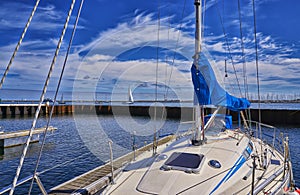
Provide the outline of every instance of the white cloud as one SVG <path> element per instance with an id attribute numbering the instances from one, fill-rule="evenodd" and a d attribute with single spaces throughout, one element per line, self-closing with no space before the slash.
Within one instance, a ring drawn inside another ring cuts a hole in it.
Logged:
<path id="1" fill-rule="evenodd" d="M 300 58 L 288 58 L 286 59 L 282 59 L 281 63 L 287 64 L 291 64 L 289 65 L 293 66 L 293 64 L 299 65 L 297 67 L 299 66 L 300 62 Z"/>
<path id="2" fill-rule="evenodd" d="M 115 58 L 112 56 L 106 55 L 96 54 L 92 56 L 88 56 L 87 55 L 86 60 L 91 61 L 97 61 L 95 62 L 100 61 L 111 61 Z"/>
<path id="3" fill-rule="evenodd" d="M 67 10 L 59 10 L 52 4 L 48 4 L 44 6 L 40 3 L 36 10 L 36 11 L 28 29 L 28 33 L 35 31 L 41 31 L 47 33 L 51 32 L 52 33 L 58 29 L 62 29 L 64 23 L 67 16 Z M 35 4 L 27 2 L 6 1 L 1 3 L 0 22 L 1 22 L 0 29 L 7 31 L 9 29 L 20 29 L 20 30 L 24 28 L 30 15 Z M 82 17 L 79 22 L 82 24 L 87 23 Z M 81 25 L 77 25 L 77 29 L 81 29 L 85 28 Z M 75 20 L 74 14 L 70 17 Z M 48 37 L 52 35 L 48 34 Z M 72 26 L 69 25 L 70 29 Z"/>
<path id="4" fill-rule="evenodd" d="M 263 94 L 270 92 L 278 91 L 291 90 L 299 85 L 295 78 L 300 78 L 300 71 L 299 67 L 300 59 L 296 58 L 291 55 L 294 50 L 294 45 L 285 45 L 272 37 L 271 35 L 265 35 L 262 33 L 257 33 L 258 45 L 258 58 L 260 87 L 264 89 L 260 92 Z M 230 77 L 226 78 L 227 83 L 236 83 L 236 79 L 233 69 L 231 61 L 228 56 L 228 48 L 224 38 L 222 36 L 208 35 L 209 36 L 205 39 L 206 47 L 210 53 L 212 53 L 214 59 L 221 72 L 221 76 L 224 77 L 224 61 L 227 60 L 227 69 Z M 247 34 L 244 38 L 246 65 L 246 70 L 247 82 L 249 86 L 255 86 L 249 89 L 254 93 L 257 89 L 255 53 L 254 41 L 252 36 Z M 238 77 L 242 92 L 244 91 L 243 84 L 244 80 L 243 73 L 243 65 L 241 55 L 241 43 L 240 38 L 234 37 L 227 39 L 230 47 L 237 76 Z M 239 91 L 235 85 L 234 89 L 227 88 L 235 94 L 239 95 Z"/>
<path id="5" fill-rule="evenodd" d="M 104 79 L 106 84 L 110 84 L 120 79 L 127 84 L 130 82 L 140 82 L 144 80 L 153 81 L 155 74 L 156 61 L 133 60 L 124 62 L 114 61 L 115 57 L 134 48 L 142 48 L 146 46 L 159 46 L 179 53 L 191 61 L 189 62 L 175 59 L 175 64 L 178 66 L 171 80 L 172 85 L 176 88 L 186 88 L 191 89 L 191 84 L 190 77 L 188 72 L 194 51 L 193 23 L 191 22 L 192 14 L 185 18 L 182 24 L 174 23 L 169 25 L 169 21 L 175 16 L 162 17 L 160 23 L 159 38 L 157 32 L 158 28 L 155 14 L 147 14 L 139 10 L 135 10 L 135 17 L 126 22 L 120 23 L 113 27 L 100 32 L 91 42 L 76 46 L 76 50 L 69 57 L 64 83 L 68 87 L 72 86 L 75 78 L 78 89 L 82 89 L 87 88 L 93 90 L 97 89 L 98 82 Z M 291 46 L 281 44 L 270 35 L 265 35 L 262 33 L 257 33 L 259 44 L 259 66 L 262 86 L 274 85 L 280 83 L 284 87 L 295 85 L 288 79 L 293 79 L 300 76 L 295 70 L 300 70 L 297 65 L 300 61 L 299 58 L 291 57 L 290 54 L 293 49 Z M 46 75 L 53 56 L 56 44 L 58 40 L 50 37 L 45 40 L 33 40 L 29 41 L 25 40 L 13 64 L 13 71 L 28 80 L 32 79 L 40 85 L 42 85 Z M 223 35 L 205 34 L 205 47 L 211 52 L 216 63 L 220 68 L 222 78 L 224 71 L 224 61 L 226 57 L 228 49 Z M 32 29 L 38 29 L 47 28 L 48 30 L 60 28 L 62 25 L 57 27 L 61 13 L 54 10 L 54 6 L 50 5 L 39 10 L 43 10 L 37 13 L 37 19 L 38 23 L 32 25 Z M 256 72 L 255 67 L 255 53 L 253 35 L 248 35 L 253 30 L 248 28 L 244 35 L 245 52 L 247 64 L 247 76 L 249 84 L 256 84 L 255 76 Z M 228 37 L 229 43 L 237 72 L 241 85 L 243 80 L 243 66 L 240 55 L 241 53 L 240 38 L 234 37 Z M 10 56 L 15 46 L 13 43 L 0 48 L 1 64 L 7 64 Z M 165 72 L 171 73 L 171 66 L 161 62 L 161 71 L 159 71 L 159 82 L 165 82 L 166 78 Z M 54 72 L 54 78 L 58 77 L 60 68 L 63 62 L 64 54 L 66 47 L 66 42 L 64 44 Z M 13 26 L 2 18 L 5 28 L 11 28 L 24 27 L 23 23 L 17 23 Z M 235 77 L 232 73 L 232 67 L 228 59 L 228 67 L 230 75 L 226 80 L 234 82 Z M 1 17 L 8 13 L 5 9 L 0 14 Z M 274 79 L 287 78 L 281 81 Z M 231 24 L 239 25 L 237 21 Z M 14 16 L 8 20 L 15 20 Z M 78 32 L 76 36 L 81 36 Z M 209 9 L 212 4 L 208 5 Z M 179 31 L 180 26 L 182 30 Z"/>
<path id="6" fill-rule="evenodd" d="M 157 29 L 158 31 L 157 21 L 152 18 L 153 14 L 145 15 L 142 14 L 137 16 L 130 21 L 125 23 L 118 24 L 116 28 L 110 29 L 100 33 L 99 36 L 86 46 L 81 49 L 81 51 L 90 50 L 96 51 L 103 54 L 108 55 L 117 55 L 126 51 L 133 48 L 147 46 L 158 46 L 158 40 Z M 161 23 L 159 37 L 159 46 L 178 51 L 178 52 L 186 54 L 189 59 L 192 55 L 193 49 L 193 38 L 183 32 L 179 32 L 177 29 L 168 27 L 167 18 L 162 18 Z"/>

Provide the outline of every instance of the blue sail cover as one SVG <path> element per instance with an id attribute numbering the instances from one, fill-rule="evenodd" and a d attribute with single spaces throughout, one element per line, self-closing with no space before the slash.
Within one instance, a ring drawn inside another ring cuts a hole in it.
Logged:
<path id="1" fill-rule="evenodd" d="M 243 98 L 238 98 L 231 95 L 222 88 L 219 84 L 215 76 L 215 74 L 209 62 L 203 53 L 200 53 L 198 71 L 194 63 L 191 68 L 192 79 L 194 87 L 195 94 L 200 105 L 209 105 L 224 106 L 233 111 L 237 111 L 249 108 L 250 103 L 247 99 Z"/>

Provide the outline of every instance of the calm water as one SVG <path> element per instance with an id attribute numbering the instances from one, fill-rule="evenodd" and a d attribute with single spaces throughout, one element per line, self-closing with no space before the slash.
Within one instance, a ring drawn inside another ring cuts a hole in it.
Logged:
<path id="1" fill-rule="evenodd" d="M 129 152 L 132 150 L 133 130 L 136 135 L 136 142 L 139 147 L 152 141 L 152 136 L 154 129 L 163 129 L 158 133 L 163 134 L 171 133 L 166 129 L 178 130 L 186 127 L 181 127 L 178 120 L 170 120 L 163 122 L 158 122 L 154 123 L 152 119 L 139 117 L 131 118 L 123 116 L 118 117 L 108 116 L 80 115 L 73 116 L 59 116 L 52 119 L 51 125 L 57 127 L 58 130 L 48 134 L 38 171 L 48 170 L 40 176 L 46 190 L 96 167 L 109 160 L 108 151 L 109 151 L 108 142 L 109 139 L 113 141 L 114 158 Z M 23 147 L 15 147 L 6 149 L 4 156 L 0 156 L 0 190 L 5 186 L 10 185 L 13 180 Z M 25 129 L 30 129 L 33 118 L 6 118 L 0 120 L 1 131 L 9 131 Z M 19 178 L 23 178 L 32 174 L 35 164 L 37 158 L 37 154 L 41 144 L 37 143 L 31 145 Z M 43 127 L 46 123 L 46 118 L 40 118 L 37 123 L 37 127 Z M 17 188 L 17 194 L 24 194 L 29 185 Z"/>
<path id="2" fill-rule="evenodd" d="M 136 136 L 136 142 L 139 147 L 152 141 L 152 136 L 154 129 L 161 129 L 159 132 L 160 135 L 178 131 L 186 130 L 189 126 L 180 124 L 179 120 L 163 120 L 159 122 L 155 122 L 149 118 L 141 117 L 110 116 L 76 115 L 72 116 L 54 116 L 51 125 L 57 127 L 58 130 L 48 134 L 38 171 L 47 171 L 39 175 L 46 189 L 48 189 L 96 167 L 104 163 L 109 159 L 108 152 L 108 141 L 110 138 L 113 142 L 114 158 L 131 151 L 133 138 L 133 132 Z M 22 151 L 22 147 L 16 147 L 5 149 L 5 154 L 0 157 L 0 189 L 12 183 L 19 161 L 20 155 Z M 300 162 L 298 141 L 300 137 L 300 127 L 280 127 L 281 130 L 289 135 L 295 179 L 298 185 L 300 185 Z M 10 131 L 22 129 L 30 129 L 32 118 L 5 118 L 0 120 L 0 125 L 4 131 Z M 31 145 L 25 160 L 23 168 L 21 172 L 20 179 L 25 177 L 31 175 L 35 165 L 37 154 L 41 144 L 37 143 Z M 16 189 L 16 194 L 24 194 L 28 188 L 29 183 Z M 37 123 L 37 127 L 43 127 L 46 123 L 46 118 L 40 118 Z M 34 195 L 38 192 L 35 184 Z"/>

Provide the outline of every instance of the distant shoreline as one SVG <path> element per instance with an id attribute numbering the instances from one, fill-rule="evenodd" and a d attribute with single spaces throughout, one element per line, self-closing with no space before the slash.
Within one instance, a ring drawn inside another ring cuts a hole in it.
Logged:
<path id="1" fill-rule="evenodd" d="M 95 104 L 101 103 L 105 103 L 116 102 L 116 103 L 120 102 L 124 102 L 126 101 L 118 100 L 109 101 L 105 100 L 64 100 L 63 103 L 66 104 L 64 103 L 72 104 L 72 102 L 77 103 L 97 103 Z M 166 102 L 167 103 L 193 103 L 193 100 L 181 100 L 173 99 L 175 100 L 170 99 L 172 100 L 156 100 L 158 101 L 150 100 L 135 100 L 135 102 L 137 102 L 144 103 L 142 102 L 149 103 L 153 103 L 157 102 L 162 103 Z M 296 100 L 255 100 L 248 100 L 252 103 L 300 103 L 300 99 L 296 99 Z M 1 100 L 0 98 L 0 104 L 3 103 L 12 103 L 16 104 L 21 103 L 39 103 L 39 100 Z M 61 101 L 57 100 L 56 102 L 58 103 L 62 103 Z M 53 102 L 52 100 L 49 102 Z"/>
<path id="2" fill-rule="evenodd" d="M 250 100 L 251 103 L 300 103 L 300 99 L 295 99 L 297 100 L 259 100 L 261 101 L 255 100 Z"/>

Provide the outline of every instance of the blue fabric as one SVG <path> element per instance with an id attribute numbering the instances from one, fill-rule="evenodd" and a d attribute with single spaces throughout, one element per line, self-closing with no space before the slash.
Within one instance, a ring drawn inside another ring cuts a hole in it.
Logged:
<path id="1" fill-rule="evenodd" d="M 219 84 L 216 78 L 213 70 L 210 64 L 204 54 L 200 52 L 199 66 L 198 71 L 194 63 L 191 68 L 192 80 L 193 81 L 195 94 L 200 105 L 209 105 L 224 106 L 231 110 L 236 111 L 242 110 L 246 109 L 250 107 L 250 103 L 247 99 L 243 98 L 238 98 L 231 95 L 222 88 Z"/>

